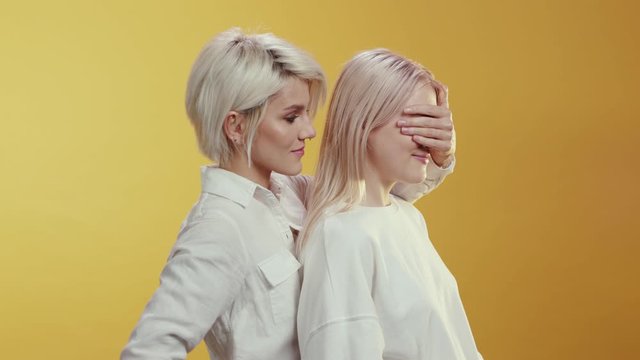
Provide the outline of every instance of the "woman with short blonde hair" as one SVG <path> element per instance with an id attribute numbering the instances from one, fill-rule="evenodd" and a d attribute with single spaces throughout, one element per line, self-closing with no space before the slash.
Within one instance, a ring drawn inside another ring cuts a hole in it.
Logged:
<path id="1" fill-rule="evenodd" d="M 160 285 L 151 298 L 121 355 L 121 359 L 185 359 L 188 353 L 204 338 L 212 359 L 299 359 L 295 327 L 296 306 L 300 283 L 297 271 L 300 265 L 292 254 L 294 238 L 291 227 L 301 223 L 301 184 L 306 186 L 306 179 L 297 176 L 301 170 L 301 158 L 306 140 L 315 137 L 312 118 L 325 96 L 326 82 L 322 69 L 310 55 L 272 34 L 247 35 L 236 28 L 218 35 L 203 48 L 193 66 L 187 85 L 186 109 L 194 128 L 200 149 L 215 165 L 202 167 L 202 193 L 182 225 L 179 235 L 160 277 Z"/>
<path id="2" fill-rule="evenodd" d="M 245 35 L 238 29 L 232 29 L 220 34 L 204 48 L 195 62 L 188 81 L 186 99 L 186 109 L 194 128 L 201 152 L 213 161 L 223 166 L 228 163 L 232 155 L 234 146 L 224 132 L 222 124 L 228 112 L 233 110 L 243 114 L 247 118 L 242 141 L 248 145 L 242 150 L 250 161 L 253 141 L 261 118 L 268 104 L 268 100 L 281 89 L 289 78 L 295 77 L 308 82 L 310 100 L 308 107 L 309 117 L 313 119 L 319 105 L 323 102 L 326 95 L 326 81 L 321 67 L 306 53 L 272 34 Z"/>

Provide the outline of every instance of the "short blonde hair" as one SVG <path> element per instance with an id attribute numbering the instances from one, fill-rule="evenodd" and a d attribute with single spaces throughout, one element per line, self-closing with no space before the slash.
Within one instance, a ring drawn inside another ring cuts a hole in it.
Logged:
<path id="1" fill-rule="evenodd" d="M 188 82 L 186 96 L 186 109 L 196 134 L 200 151 L 211 160 L 222 165 L 228 162 L 233 152 L 233 145 L 224 133 L 224 120 L 229 111 L 236 111 L 246 116 L 245 149 L 250 164 L 251 154 L 251 147 L 260 121 L 270 98 L 282 89 L 287 79 L 293 76 L 308 82 L 310 93 L 309 113 L 312 118 L 326 95 L 326 79 L 321 67 L 309 54 L 272 34 L 246 34 L 236 27 L 219 34 L 204 46 L 193 66 Z"/>
<path id="2" fill-rule="evenodd" d="M 375 49 L 359 53 L 346 64 L 340 75 L 333 92 L 325 125 L 315 179 L 315 184 L 309 201 L 308 212 L 305 225 L 297 243 L 297 252 L 301 253 L 303 246 L 316 225 L 329 208 L 333 211 L 344 211 L 361 202 L 365 194 L 364 170 L 369 134 L 374 130 L 384 125 L 402 111 L 407 102 L 418 85 L 425 83 L 434 87 L 437 94 L 445 89 L 436 81 L 431 72 L 419 64 L 385 49 Z"/>

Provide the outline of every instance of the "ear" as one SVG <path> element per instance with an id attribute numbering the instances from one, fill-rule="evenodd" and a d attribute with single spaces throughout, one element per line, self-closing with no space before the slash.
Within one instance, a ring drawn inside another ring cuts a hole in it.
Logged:
<path id="1" fill-rule="evenodd" d="M 237 111 L 229 111 L 225 117 L 223 127 L 224 132 L 228 140 L 236 146 L 242 146 L 244 142 L 244 134 L 246 126 L 245 121 L 245 116 Z"/>

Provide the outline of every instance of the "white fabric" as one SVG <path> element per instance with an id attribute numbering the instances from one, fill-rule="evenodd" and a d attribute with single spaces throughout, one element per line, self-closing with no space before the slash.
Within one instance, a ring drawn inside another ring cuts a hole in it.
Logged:
<path id="1" fill-rule="evenodd" d="M 392 197 L 391 205 L 384 207 L 368 207 L 358 206 L 346 212 L 325 216 L 313 231 L 302 256 L 304 276 L 298 315 L 298 333 L 303 360 L 337 359 L 366 360 L 384 359 L 429 360 L 480 359 L 459 295 L 456 282 L 430 242 L 424 220 L 420 212 L 409 203 Z"/>
<path id="2" fill-rule="evenodd" d="M 295 314 L 300 285 L 299 264 L 293 255 L 293 235 L 290 229 L 291 221 L 282 210 L 277 197 L 294 197 L 289 186 L 278 182 L 287 178 L 272 179 L 273 192 L 233 173 L 214 167 L 203 168 L 202 180 L 203 192 L 184 223 L 160 279 L 161 283 L 146 308 L 121 356 L 122 360 L 145 359 L 181 359 L 204 338 L 212 359 L 299 359 L 299 354 L 295 332 Z"/>
<path id="3" fill-rule="evenodd" d="M 160 278 L 160 285 L 151 298 L 121 355 L 121 360 L 162 359 L 182 360 L 204 338 L 212 359 L 271 359 L 286 360 L 299 358 L 296 331 L 296 311 L 300 287 L 299 264 L 293 255 L 293 235 L 291 229 L 300 230 L 306 211 L 304 202 L 312 178 L 303 176 L 289 177 L 273 173 L 271 180 L 271 189 L 266 189 L 247 179 L 216 167 L 202 167 L 202 194 L 185 220 Z M 443 169 L 432 166 L 430 178 L 423 183 L 403 188 L 396 193 L 414 201 L 433 189 L 453 170 L 453 166 Z"/>
<path id="4" fill-rule="evenodd" d="M 428 161 L 426 172 L 427 172 L 425 180 L 419 184 L 396 183 L 396 184 L 391 191 L 391 193 L 409 202 L 414 202 L 422 197 L 440 185 L 447 175 L 453 172 L 456 164 L 455 156 L 447 168 L 439 168 L 433 161 Z"/>

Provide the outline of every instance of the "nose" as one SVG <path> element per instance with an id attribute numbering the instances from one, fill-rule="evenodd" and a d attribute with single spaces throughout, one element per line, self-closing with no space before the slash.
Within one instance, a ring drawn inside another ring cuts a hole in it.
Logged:
<path id="1" fill-rule="evenodd" d="M 316 135 L 316 131 L 313 126 L 312 121 L 309 117 L 305 115 L 305 119 L 300 123 L 302 123 L 302 127 L 299 134 L 299 139 L 302 140 L 311 139 L 315 137 Z"/>

